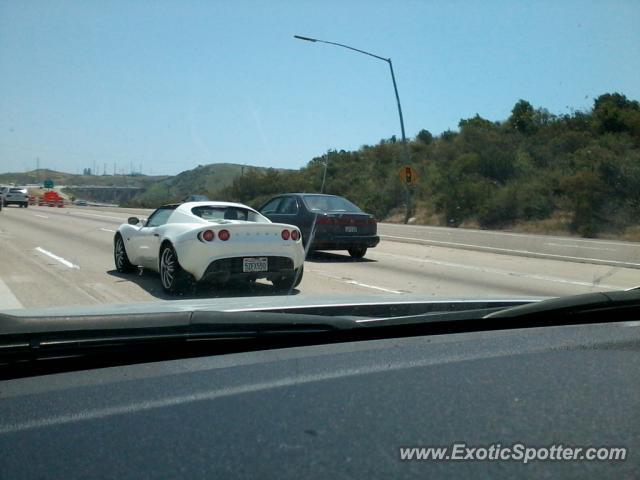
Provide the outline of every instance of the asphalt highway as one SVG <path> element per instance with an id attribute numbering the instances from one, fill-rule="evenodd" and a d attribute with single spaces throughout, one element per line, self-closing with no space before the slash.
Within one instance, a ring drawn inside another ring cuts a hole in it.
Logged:
<path id="1" fill-rule="evenodd" d="M 292 294 L 339 296 L 343 295 L 400 296 L 408 293 L 419 294 L 427 298 L 454 298 L 554 296 L 627 288 L 640 285 L 640 245 L 628 242 L 603 241 L 442 228 L 381 224 L 378 229 L 383 241 L 361 260 L 352 260 L 346 252 L 317 252 L 306 261 L 304 280 Z M 158 274 L 149 271 L 125 275 L 115 272 L 113 260 L 113 236 L 119 225 L 132 215 L 146 217 L 150 211 L 112 208 L 56 208 L 31 206 L 26 209 L 7 207 L 0 212 L 0 309 L 124 303 L 194 298 L 237 297 L 240 305 L 244 296 L 277 295 L 268 281 L 260 281 L 251 289 L 230 286 L 223 288 L 200 287 L 188 295 L 172 297 L 162 291 Z"/>

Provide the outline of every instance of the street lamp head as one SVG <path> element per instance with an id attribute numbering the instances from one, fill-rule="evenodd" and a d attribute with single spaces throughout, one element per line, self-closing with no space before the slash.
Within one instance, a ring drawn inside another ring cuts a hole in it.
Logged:
<path id="1" fill-rule="evenodd" d="M 301 40 L 313 42 L 317 42 L 317 40 L 312 38 L 296 35 L 294 35 L 294 38 Z"/>

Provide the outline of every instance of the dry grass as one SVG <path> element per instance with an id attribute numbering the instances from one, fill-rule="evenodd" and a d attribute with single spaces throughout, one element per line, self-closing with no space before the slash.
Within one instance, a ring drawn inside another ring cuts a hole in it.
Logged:
<path id="1" fill-rule="evenodd" d="M 432 209 L 424 202 L 418 202 L 414 208 L 414 214 L 412 218 L 414 219 L 411 223 L 418 225 L 426 225 L 439 226 L 443 225 L 441 215 L 435 214 Z M 382 221 L 388 223 L 404 223 L 405 213 L 404 207 L 400 207 L 392 210 Z"/>
<path id="2" fill-rule="evenodd" d="M 607 239 L 627 241 L 634 242 L 640 242 L 640 225 L 636 225 L 626 228 L 621 234 L 612 234 L 608 233 L 600 235 L 600 238 Z"/>
<path id="3" fill-rule="evenodd" d="M 567 212 L 559 211 L 553 214 L 550 218 L 542 220 L 520 222 L 508 228 L 502 229 L 509 232 L 572 237 L 579 237 L 570 231 L 571 214 Z M 416 206 L 414 217 L 416 225 L 431 225 L 440 226 L 444 225 L 441 216 L 436 214 L 424 204 L 420 204 Z M 636 242 L 640 242 L 640 225 L 635 225 L 628 228 L 622 232 L 617 233 L 613 232 L 603 232 L 596 238 Z M 395 223 L 404 223 L 404 209 L 398 208 L 391 212 L 389 216 L 383 220 L 384 222 Z M 476 220 L 471 219 L 461 223 L 460 228 L 482 229 Z"/>
<path id="4" fill-rule="evenodd" d="M 564 236 L 577 236 L 571 233 L 569 227 L 571 220 L 571 215 L 565 212 L 555 212 L 551 218 L 540 220 L 520 222 L 513 226 L 509 231 L 524 233 L 549 235 Z"/>

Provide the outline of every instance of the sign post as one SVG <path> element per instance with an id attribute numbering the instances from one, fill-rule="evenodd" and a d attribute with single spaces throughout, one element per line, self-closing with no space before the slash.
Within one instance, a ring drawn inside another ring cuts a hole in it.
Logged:
<path id="1" fill-rule="evenodd" d="M 399 170 L 399 175 L 401 182 L 405 185 L 406 201 L 406 208 L 405 223 L 408 223 L 409 219 L 412 209 L 411 200 L 412 202 L 412 188 L 416 185 L 418 177 L 417 173 L 414 168 L 410 165 L 405 165 Z"/>

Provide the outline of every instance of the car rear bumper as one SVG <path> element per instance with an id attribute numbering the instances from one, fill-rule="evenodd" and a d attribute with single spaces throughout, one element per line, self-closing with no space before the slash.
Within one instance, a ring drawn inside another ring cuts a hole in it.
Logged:
<path id="1" fill-rule="evenodd" d="M 252 258 L 285 259 L 290 266 L 284 266 L 281 260 L 273 260 L 277 263 L 268 262 L 269 268 L 268 272 L 256 272 L 251 278 L 266 278 L 272 273 L 286 269 L 294 270 L 300 267 L 304 262 L 305 252 L 300 241 L 296 242 L 271 241 L 264 236 L 247 237 L 243 242 L 230 243 L 222 246 L 218 239 L 210 244 L 205 244 L 197 240 L 190 240 L 174 244 L 180 265 L 193 276 L 196 281 L 200 281 L 207 274 L 211 277 L 214 272 L 221 272 L 228 271 L 230 275 L 243 276 L 242 265 L 242 258 Z M 227 274 L 215 273 L 219 280 Z M 273 267 L 277 271 L 272 271 Z"/>
<path id="2" fill-rule="evenodd" d="M 231 279 L 238 279 L 245 278 L 252 279 L 280 277 L 283 275 L 292 275 L 295 271 L 293 259 L 287 257 L 273 256 L 258 256 L 254 257 L 238 257 L 221 259 L 211 262 L 200 279 L 201 282 L 225 282 Z M 243 262 L 244 258 L 267 258 L 268 270 L 260 272 L 245 272 L 243 269 Z"/>
<path id="3" fill-rule="evenodd" d="M 364 236 L 354 236 L 322 235 L 315 237 L 312 245 L 314 249 L 329 250 L 341 250 L 348 249 L 354 246 L 363 246 L 368 248 L 372 248 L 378 245 L 380 237 L 376 235 Z"/>

